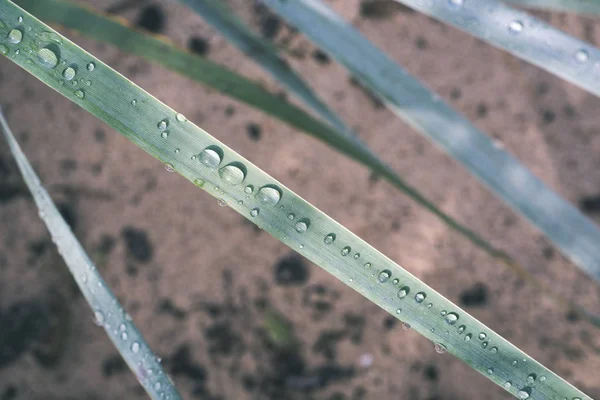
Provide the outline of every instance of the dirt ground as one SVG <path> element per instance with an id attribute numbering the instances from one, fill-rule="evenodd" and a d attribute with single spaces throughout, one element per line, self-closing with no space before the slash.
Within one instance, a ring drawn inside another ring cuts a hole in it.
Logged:
<path id="1" fill-rule="evenodd" d="M 0 103 L 29 158 L 83 244 L 163 362 L 185 399 L 308 399 L 331 400 L 388 399 L 502 399 L 510 396 L 454 357 L 435 353 L 431 343 L 344 285 L 177 175 L 167 173 L 162 164 L 4 58 L 0 60 Z M 600 335 L 597 329 L 564 310 L 491 259 L 386 183 L 325 145 L 253 109 L 141 59 L 63 30 L 69 37 L 268 172 L 545 365 L 594 398 L 600 398 Z M 599 99 L 454 29 L 399 6 L 355 0 L 327 0 L 330 5 L 412 73 L 424 81 L 484 131 L 497 138 L 545 182 L 600 223 L 600 168 Z M 5 144 L 0 144 L 0 399 L 142 399 L 147 397 L 102 330 L 93 324 L 92 315 L 52 244 Z M 553 249 L 538 232 L 487 191 L 468 172 L 353 84 L 347 72 L 274 16 L 251 0 L 229 0 L 247 21 L 268 38 L 291 49 L 288 61 L 382 158 L 444 210 L 509 253 L 556 291 L 600 314 L 599 287 Z M 200 18 L 175 1 L 89 0 L 81 2 L 119 15 L 276 89 L 282 90 Z M 557 27 L 600 45 L 599 20 L 564 14 L 537 13 Z M 287 346 L 275 345 L 266 327 L 274 318 L 292 328 Z"/>

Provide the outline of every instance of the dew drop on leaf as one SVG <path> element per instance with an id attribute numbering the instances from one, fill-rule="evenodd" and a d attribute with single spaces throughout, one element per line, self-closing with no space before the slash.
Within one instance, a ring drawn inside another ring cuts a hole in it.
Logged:
<path id="1" fill-rule="evenodd" d="M 524 26 L 522 22 L 518 20 L 514 20 L 509 23 L 508 29 L 511 34 L 516 34 L 514 35 L 521 33 L 523 30 Z"/>
<path id="2" fill-rule="evenodd" d="M 92 72 L 95 68 L 95 63 L 93 62 L 89 62 L 86 67 L 88 71 Z"/>
<path id="3" fill-rule="evenodd" d="M 194 180 L 194 184 L 198 187 L 202 188 L 204 186 L 205 182 L 205 180 L 201 178 L 198 178 Z"/>
<path id="4" fill-rule="evenodd" d="M 74 92 L 75 96 L 81 99 L 85 99 L 85 92 L 83 90 L 79 89 Z"/>
<path id="5" fill-rule="evenodd" d="M 532 384 L 536 381 L 537 377 L 538 376 L 534 373 L 530 373 L 527 378 L 527 382 L 528 384 Z"/>
<path id="6" fill-rule="evenodd" d="M 11 43 L 15 44 L 19 44 L 22 40 L 23 36 L 23 32 L 21 30 L 17 29 L 12 29 L 8 34 L 8 39 Z"/>
<path id="7" fill-rule="evenodd" d="M 402 299 L 407 296 L 410 291 L 410 288 L 407 286 L 402 286 L 399 290 L 397 294 L 398 298 Z"/>
<path id="8" fill-rule="evenodd" d="M 165 163 L 165 168 L 167 172 L 173 172 L 175 169 L 173 165 L 169 163 Z"/>
<path id="9" fill-rule="evenodd" d="M 252 194 L 254 190 L 254 187 L 251 185 L 247 185 L 244 189 L 244 193 L 248 194 Z"/>
<path id="10" fill-rule="evenodd" d="M 176 120 L 180 122 L 184 122 L 186 121 L 186 117 L 182 114 L 181 113 L 177 113 L 176 116 Z"/>
<path id="11" fill-rule="evenodd" d="M 351 251 L 351 247 L 349 246 L 344 247 L 341 251 L 341 255 L 343 256 L 347 256 Z"/>
<path id="12" fill-rule="evenodd" d="M 465 336 L 464 341 L 470 341 L 472 337 L 472 334 L 471 333 L 467 333 Z"/>
<path id="13" fill-rule="evenodd" d="M 94 313 L 94 321 L 96 325 L 101 326 L 102 326 L 105 320 L 105 316 L 104 315 L 101 311 L 97 310 Z"/>
<path id="14" fill-rule="evenodd" d="M 199 155 L 199 161 L 207 167 L 210 168 L 216 168 L 220 164 L 221 160 L 221 156 L 214 147 L 208 147 L 202 151 Z"/>
<path id="15" fill-rule="evenodd" d="M 53 50 L 48 47 L 44 47 L 39 50 L 37 54 L 39 61 L 45 66 L 49 68 L 55 68 L 58 64 L 59 60 L 57 54 Z"/>
<path id="16" fill-rule="evenodd" d="M 227 201 L 225 199 L 221 198 L 219 198 L 218 201 L 218 205 L 222 207 L 227 206 Z"/>
<path id="17" fill-rule="evenodd" d="M 518 391 L 517 394 L 517 398 L 521 399 L 522 400 L 528 399 L 530 397 L 532 390 L 530 387 L 524 387 Z"/>
<path id="18" fill-rule="evenodd" d="M 427 296 L 426 295 L 424 292 L 418 292 L 415 296 L 415 302 L 420 304 L 421 303 L 424 301 Z"/>
<path id="19" fill-rule="evenodd" d="M 133 342 L 133 344 L 131 346 L 131 351 L 134 353 L 138 353 L 140 348 L 140 346 L 138 342 Z"/>
<path id="20" fill-rule="evenodd" d="M 580 49 L 576 51 L 575 56 L 576 61 L 580 63 L 586 63 L 589 59 L 589 53 L 584 49 Z"/>
<path id="21" fill-rule="evenodd" d="M 241 166 L 236 164 L 229 164 L 219 170 L 219 174 L 222 180 L 231 185 L 234 186 L 242 183 L 245 178 L 245 173 Z"/>
<path id="22" fill-rule="evenodd" d="M 267 185 L 258 190 L 256 196 L 259 201 L 265 205 L 274 206 L 278 204 L 281 198 L 281 190 L 277 187 L 273 185 Z"/>
<path id="23" fill-rule="evenodd" d="M 487 336 L 485 333 L 481 332 L 482 333 L 479 333 L 478 337 L 480 340 L 484 340 Z"/>
<path id="24" fill-rule="evenodd" d="M 64 78 L 68 81 L 70 81 L 75 77 L 76 73 L 75 69 L 73 67 L 69 66 L 64 70 L 62 74 Z"/>
<path id="25" fill-rule="evenodd" d="M 434 348 L 437 354 L 442 354 L 446 353 L 447 349 L 446 348 L 443 344 L 438 343 L 434 343 Z"/>
<path id="26" fill-rule="evenodd" d="M 253 218 L 254 217 L 258 216 L 260 211 L 259 210 L 258 208 L 255 208 L 251 210 L 250 214 Z"/>
<path id="27" fill-rule="evenodd" d="M 390 278 L 392 274 L 391 275 L 391 271 L 386 269 L 381 271 L 378 276 L 378 281 L 381 283 L 386 283 Z"/>
<path id="28" fill-rule="evenodd" d="M 453 325 L 457 322 L 459 318 L 458 314 L 454 313 L 455 312 L 451 312 L 447 314 L 445 320 L 448 324 Z"/>
<path id="29" fill-rule="evenodd" d="M 295 230 L 300 233 L 303 233 L 307 231 L 308 225 L 307 221 L 303 220 L 299 220 L 295 225 Z"/>

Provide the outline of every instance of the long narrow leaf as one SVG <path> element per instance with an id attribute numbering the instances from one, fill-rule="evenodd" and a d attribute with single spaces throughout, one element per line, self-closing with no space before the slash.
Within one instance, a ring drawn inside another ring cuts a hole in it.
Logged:
<path id="1" fill-rule="evenodd" d="M 592 278 L 600 282 L 600 229 L 577 209 L 553 191 L 506 151 L 497 147 L 491 139 L 454 110 L 415 78 L 411 76 L 355 29 L 319 0 L 298 0 L 292 1 L 262 0 L 345 66 L 360 80 L 382 98 L 386 105 L 417 130 L 432 140 L 465 166 L 497 195 L 514 209 L 519 212 L 548 237 L 568 258 Z M 419 2 L 419 9 L 452 11 L 448 1 L 430 2 Z M 467 8 L 467 4 L 488 4 L 485 0 L 465 1 L 462 7 Z M 537 51 L 536 46 L 532 46 L 533 51 Z"/>
<path id="2" fill-rule="evenodd" d="M 586 14 L 600 14 L 600 2 L 597 0 L 502 0 L 515 6 L 553 11 L 572 12 Z"/>
<path id="3" fill-rule="evenodd" d="M 236 16 L 222 0 L 180 0 L 181 3 L 185 4 L 200 15 L 246 55 L 260 65 L 308 106 L 339 131 L 353 137 L 350 131 L 339 117 L 324 104 L 302 79 L 290 67 L 278 54 L 276 49 L 272 44 L 256 35 L 240 20 Z"/>
<path id="4" fill-rule="evenodd" d="M 164 162 L 168 170 L 175 171 L 227 205 L 327 271 L 396 317 L 410 324 L 416 331 L 436 343 L 437 348 L 455 355 L 486 377 L 521 399 L 576 398 L 586 400 L 590 398 L 530 357 L 349 231 L 219 141 L 82 49 L 8 0 L 0 0 L 0 18 L 10 25 L 0 26 L 0 44 L 11 60 L 52 88 L 108 124 L 153 156 Z M 85 80 L 91 80 L 93 84 L 84 88 L 62 83 L 61 71 L 69 65 L 79 66 Z M 13 29 L 22 29 L 21 35 L 14 33 Z"/>
<path id="5" fill-rule="evenodd" d="M 10 129 L 0 109 L 0 122 L 5 138 L 37 206 L 38 210 L 70 272 L 93 311 L 96 324 L 102 326 L 113 343 L 141 384 L 153 400 L 158 400 L 166 397 L 177 400 L 181 397 L 162 367 L 160 363 L 129 316 L 119 302 L 96 268 L 60 213 L 21 149 Z"/>

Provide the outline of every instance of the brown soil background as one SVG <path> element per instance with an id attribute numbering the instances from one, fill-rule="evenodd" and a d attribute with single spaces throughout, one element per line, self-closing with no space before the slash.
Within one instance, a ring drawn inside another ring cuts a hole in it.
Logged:
<path id="1" fill-rule="evenodd" d="M 0 102 L 23 148 L 83 244 L 163 362 L 186 399 L 502 399 L 510 396 L 454 357 L 435 353 L 431 343 L 413 331 L 404 331 L 397 321 L 312 263 L 294 255 L 292 251 L 180 177 L 166 172 L 159 162 L 4 58 L 0 59 Z M 600 336 L 596 328 L 568 313 L 446 227 L 391 186 L 323 144 L 264 115 L 167 70 L 71 32 L 65 34 L 278 179 L 555 372 L 596 399 L 600 396 Z M 483 130 L 499 140 L 554 189 L 600 223 L 600 207 L 591 200 L 600 196 L 599 99 L 468 35 L 399 6 L 366 7 L 358 0 L 327 0 L 332 7 L 413 74 L 424 81 Z M 18 173 L 6 145 L 1 144 L 0 157 L 0 399 L 121 399 L 147 398 L 102 331 L 92 323 L 92 315 L 57 254 Z M 352 84 L 343 67 L 314 56 L 314 47 L 301 35 L 294 35 L 287 46 L 295 51 L 288 61 L 385 161 L 447 212 L 511 254 L 556 291 L 600 313 L 599 287 L 560 255 L 535 229 L 495 198 L 463 168 Z M 199 17 L 174 1 L 143 1 L 117 12 L 121 17 L 156 28 L 184 48 L 194 39 L 206 56 L 281 91 L 260 68 L 241 55 Z M 280 44 L 291 30 L 251 0 L 230 0 L 247 22 Z M 597 19 L 564 14 L 536 13 L 559 28 L 596 44 L 600 43 Z M 272 345 L 262 327 L 268 309 L 285 316 L 293 327 L 296 345 L 284 351 Z M 114 0 L 82 1 L 102 11 L 118 3 Z M 360 365 L 366 354 L 374 358 L 371 366 Z"/>

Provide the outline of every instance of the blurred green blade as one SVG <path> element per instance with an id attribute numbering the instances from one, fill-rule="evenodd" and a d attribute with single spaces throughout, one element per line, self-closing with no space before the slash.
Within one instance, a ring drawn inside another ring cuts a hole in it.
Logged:
<path id="1" fill-rule="evenodd" d="M 278 81 L 286 87 L 297 97 L 340 132 L 346 134 L 350 137 L 354 136 L 339 117 L 324 104 L 302 79 L 299 75 L 294 72 L 285 60 L 280 57 L 277 50 L 271 43 L 256 35 L 240 20 L 236 17 L 231 9 L 221 0 L 179 0 L 201 16 L 241 51 L 267 71 Z"/>
<path id="2" fill-rule="evenodd" d="M 0 123 L 6 140 L 27 186 L 31 192 L 40 214 L 69 270 L 94 313 L 95 322 L 103 327 L 109 337 L 140 383 L 152 399 L 159 400 L 168 396 L 174 400 L 180 400 L 181 397 L 158 361 L 158 359 L 146 342 L 142 335 L 117 299 L 96 268 L 60 213 L 17 142 L 0 109 Z"/>
<path id="3" fill-rule="evenodd" d="M 600 281 L 600 229 L 576 208 L 549 188 L 508 152 L 500 148 L 484 133 L 480 131 L 465 118 L 456 112 L 437 95 L 405 71 L 361 34 L 319 0 L 298 0 L 292 1 L 262 0 L 345 66 L 366 86 L 381 98 L 392 111 L 445 150 L 454 158 L 462 163 L 500 198 L 525 217 L 551 240 L 568 258 L 593 279 Z M 447 0 L 435 3 L 429 2 L 431 9 L 451 9 Z M 464 8 L 468 4 L 488 4 L 486 0 L 464 1 Z M 425 3 L 420 1 L 418 9 L 426 8 Z"/>
<path id="4" fill-rule="evenodd" d="M 596 0 L 502 0 L 505 2 L 517 6 L 543 10 L 554 11 L 594 14 L 600 14 L 600 1 Z"/>
<path id="5" fill-rule="evenodd" d="M 444 349 L 460 358 L 477 371 L 515 396 L 532 399 L 576 397 L 586 400 L 590 398 L 520 350 L 372 247 L 238 154 L 112 69 L 8 0 L 0 0 L 0 45 L 9 59 L 61 94 L 114 128 L 138 146 L 164 163 L 168 171 L 175 171 L 256 224 L 282 242 L 314 262 L 387 311 L 411 325 L 416 331 L 436 343 L 439 349 Z M 80 87 L 63 81 L 63 70 L 69 66 L 77 66 L 80 80 L 93 82 L 91 86 Z M 210 224 L 210 216 L 189 216 L 203 219 L 201 223 L 208 229 L 219 230 L 219 225 Z M 534 386 L 527 379 L 532 373 L 541 378 Z"/>

